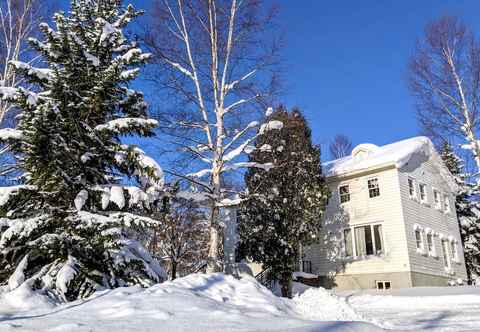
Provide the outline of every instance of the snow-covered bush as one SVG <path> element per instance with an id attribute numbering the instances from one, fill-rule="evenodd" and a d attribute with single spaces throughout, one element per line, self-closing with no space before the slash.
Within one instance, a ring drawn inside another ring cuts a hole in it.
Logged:
<path id="1" fill-rule="evenodd" d="M 10 101 L 23 111 L 17 128 L 0 129 L 0 140 L 9 145 L 15 155 L 24 185 L 0 190 L 1 213 L 4 218 L 0 219 L 0 282 L 13 289 L 25 283 L 63 301 L 90 295 L 98 287 L 116 287 L 134 284 L 147 285 L 164 280 L 164 271 L 139 242 L 128 238 L 132 231 L 156 224 L 154 220 L 129 213 L 134 209 L 147 209 L 159 201 L 163 185 L 163 173 L 156 162 L 135 146 L 121 144 L 121 137 L 125 135 L 150 136 L 157 122 L 147 118 L 146 104 L 141 93 L 128 88 L 128 83 L 138 75 L 139 68 L 149 57 L 125 37 L 121 30 L 133 19 L 142 13 L 129 6 L 123 9 L 118 0 L 72 0 L 70 14 L 58 13 L 54 16 L 55 28 L 41 24 L 44 40 L 30 39 L 31 46 L 41 55 L 46 68 L 35 68 L 20 62 L 11 62 L 18 75 L 23 75 L 33 88 L 0 88 L 0 98 Z M 125 177 L 135 179 L 139 186 L 122 186 L 121 181 Z"/>

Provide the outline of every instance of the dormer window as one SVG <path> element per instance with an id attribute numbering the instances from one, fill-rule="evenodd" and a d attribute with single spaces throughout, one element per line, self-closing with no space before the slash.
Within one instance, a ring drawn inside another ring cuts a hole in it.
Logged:
<path id="1" fill-rule="evenodd" d="M 380 192 L 379 187 L 378 178 L 373 178 L 368 180 L 368 183 L 369 197 L 372 198 L 380 196 Z"/>

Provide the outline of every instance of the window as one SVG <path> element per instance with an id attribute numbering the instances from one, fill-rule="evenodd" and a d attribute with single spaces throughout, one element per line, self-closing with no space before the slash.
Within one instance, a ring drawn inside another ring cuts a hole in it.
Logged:
<path id="1" fill-rule="evenodd" d="M 450 202 L 448 196 L 449 195 L 444 195 L 444 211 L 447 213 L 451 212 L 450 211 Z"/>
<path id="2" fill-rule="evenodd" d="M 344 238 L 345 252 L 345 256 L 348 257 L 352 257 L 353 255 L 353 246 L 351 233 L 351 229 L 345 229 L 344 232 Z"/>
<path id="3" fill-rule="evenodd" d="M 355 256 L 353 257 L 373 255 L 382 255 L 384 248 L 383 242 L 382 225 L 380 224 L 373 225 L 369 225 L 356 227 L 353 228 L 353 235 L 350 228 L 344 230 L 344 244 L 345 256 L 348 257 Z"/>
<path id="4" fill-rule="evenodd" d="M 383 247 L 382 227 L 382 225 L 380 224 L 378 225 L 374 225 L 373 227 L 374 231 L 375 249 L 376 254 L 378 255 L 382 253 Z"/>
<path id="5" fill-rule="evenodd" d="M 372 234 L 370 226 L 364 226 L 360 227 L 356 227 L 354 228 L 356 248 L 356 255 L 359 256 L 373 255 L 374 251 Z"/>
<path id="6" fill-rule="evenodd" d="M 433 235 L 432 233 L 428 233 L 427 236 L 427 244 L 428 254 L 431 256 L 436 256 L 435 248 L 434 243 Z"/>
<path id="7" fill-rule="evenodd" d="M 377 283 L 377 289 L 380 290 L 387 290 L 391 288 L 391 282 L 389 281 L 379 281 L 375 282 Z"/>
<path id="8" fill-rule="evenodd" d="M 441 202 L 440 195 L 439 191 L 438 191 L 434 189 L 433 192 L 435 207 L 435 208 L 440 209 L 441 209 Z"/>
<path id="9" fill-rule="evenodd" d="M 448 249 L 448 243 L 446 240 L 442 240 L 442 247 L 444 263 L 444 267 L 447 269 L 451 268 L 450 267 L 450 263 Z"/>
<path id="10" fill-rule="evenodd" d="M 426 203 L 428 198 L 427 197 L 427 189 L 425 184 L 419 184 L 420 194 L 420 200 L 422 203 Z"/>
<path id="11" fill-rule="evenodd" d="M 415 182 L 412 178 L 408 178 L 409 196 L 411 198 L 416 198 L 416 193 Z"/>
<path id="12" fill-rule="evenodd" d="M 453 261 L 458 262 L 458 247 L 456 242 L 451 242 L 451 247 L 450 245 L 451 251 L 451 258 L 452 256 Z"/>
<path id="13" fill-rule="evenodd" d="M 340 204 L 341 203 L 345 203 L 349 201 L 350 201 L 350 196 L 349 185 L 343 185 L 339 187 Z"/>
<path id="14" fill-rule="evenodd" d="M 368 181 L 369 197 L 372 198 L 379 196 L 380 196 L 380 192 L 379 187 L 378 178 L 372 178 L 374 179 L 369 179 Z"/>
<path id="15" fill-rule="evenodd" d="M 420 229 L 416 229 L 415 232 L 416 245 L 417 251 L 423 252 L 424 250 L 424 246 L 422 232 Z"/>

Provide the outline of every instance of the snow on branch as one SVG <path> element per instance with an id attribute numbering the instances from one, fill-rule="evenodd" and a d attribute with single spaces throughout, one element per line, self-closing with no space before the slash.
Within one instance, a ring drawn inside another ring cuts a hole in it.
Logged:
<path id="1" fill-rule="evenodd" d="M 0 129 L 0 142 L 3 142 L 15 140 L 22 140 L 24 135 L 23 136 L 23 132 L 20 130 L 9 128 L 3 128 L 5 129 Z"/>
<path id="2" fill-rule="evenodd" d="M 22 71 L 28 76 L 33 77 L 39 80 L 44 81 L 48 81 L 53 79 L 54 77 L 53 72 L 51 69 L 45 68 L 36 68 L 26 63 L 19 61 L 10 61 L 9 64 L 10 64 L 17 69 Z"/>
<path id="3" fill-rule="evenodd" d="M 133 118 L 120 118 L 118 119 L 112 120 L 104 124 L 96 126 L 94 130 L 99 131 L 107 130 L 109 131 L 122 133 L 123 132 L 129 131 L 133 129 L 150 129 L 158 125 L 158 121 L 153 119 Z"/>
<path id="4" fill-rule="evenodd" d="M 272 130 L 281 130 L 283 127 L 283 123 L 280 121 L 276 120 L 272 120 L 264 124 L 260 127 L 259 134 L 263 134 L 267 131 Z"/>

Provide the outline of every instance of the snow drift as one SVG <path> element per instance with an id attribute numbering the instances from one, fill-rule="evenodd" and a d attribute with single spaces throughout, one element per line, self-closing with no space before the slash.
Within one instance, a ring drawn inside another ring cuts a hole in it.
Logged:
<path id="1" fill-rule="evenodd" d="M 287 330 L 316 331 L 324 329 L 342 331 L 374 331 L 382 329 L 367 321 L 355 312 L 344 300 L 333 295 L 323 289 L 310 289 L 290 300 L 277 297 L 251 277 L 238 279 L 219 273 L 215 274 L 196 274 L 148 288 L 142 288 L 135 286 L 100 292 L 86 300 L 60 305 L 56 305 L 25 288 L 20 287 L 11 292 L 0 294 L 0 331 L 9 331 L 166 331 L 218 331 L 255 330 Z"/>

